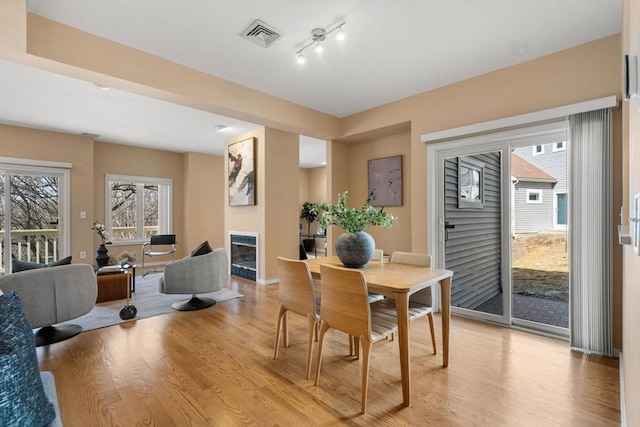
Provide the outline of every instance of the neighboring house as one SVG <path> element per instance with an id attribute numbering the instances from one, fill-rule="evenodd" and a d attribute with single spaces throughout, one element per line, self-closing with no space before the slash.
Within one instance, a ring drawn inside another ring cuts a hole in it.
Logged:
<path id="1" fill-rule="evenodd" d="M 536 233 L 546 230 L 566 228 L 568 215 L 567 204 L 568 199 L 567 158 L 567 142 L 557 142 L 555 143 L 525 147 L 514 150 L 512 157 L 512 206 L 513 212 L 512 233 Z"/>

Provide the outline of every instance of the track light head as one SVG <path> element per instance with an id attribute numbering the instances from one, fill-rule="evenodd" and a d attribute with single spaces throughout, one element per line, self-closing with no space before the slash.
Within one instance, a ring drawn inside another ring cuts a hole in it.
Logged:
<path id="1" fill-rule="evenodd" d="M 336 38 L 339 40 L 344 40 L 345 36 L 344 32 L 341 27 L 347 22 L 341 22 L 341 23 L 328 30 L 321 28 L 316 28 L 312 29 L 311 34 L 311 41 L 310 41 L 300 49 L 296 52 L 297 60 L 298 64 L 303 64 L 305 60 L 303 53 L 307 48 L 313 45 L 315 46 L 315 51 L 318 53 L 322 53 L 324 50 L 323 42 L 325 41 L 327 36 L 331 33 L 337 30 Z"/>

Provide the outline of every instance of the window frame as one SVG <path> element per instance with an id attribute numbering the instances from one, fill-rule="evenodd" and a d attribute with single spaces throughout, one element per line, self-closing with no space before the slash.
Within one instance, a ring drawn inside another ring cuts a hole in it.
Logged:
<path id="1" fill-rule="evenodd" d="M 114 182 L 129 182 L 134 183 L 139 186 L 144 186 L 144 184 L 158 185 L 158 234 L 171 234 L 173 229 L 173 181 L 169 178 L 148 177 L 113 174 L 105 174 L 105 227 L 110 236 L 113 236 L 112 223 L 112 211 L 111 184 Z M 143 196 L 143 192 L 137 192 L 136 209 L 136 237 L 132 239 L 111 239 L 111 244 L 118 245 L 141 244 L 149 240 L 144 235 L 144 221 L 139 220 L 143 213 L 142 204 L 139 203 Z"/>
<path id="2" fill-rule="evenodd" d="M 559 141 L 552 144 L 552 151 L 555 152 L 566 151 L 566 141 Z M 561 144 L 563 145 L 559 148 L 558 149 L 557 144 Z"/>
<path id="3" fill-rule="evenodd" d="M 484 171 L 485 165 L 483 162 L 475 160 L 467 156 L 460 156 L 458 159 L 458 209 L 484 209 Z M 478 172 L 479 178 L 478 187 L 479 199 L 475 200 L 471 200 L 462 197 L 462 180 L 460 179 L 462 167 Z"/>
<path id="4" fill-rule="evenodd" d="M 537 144 L 532 146 L 532 155 L 535 156 L 543 155 L 545 152 L 545 144 Z M 539 152 L 535 149 L 537 149 L 537 147 L 541 147 L 541 151 Z"/>
<path id="5" fill-rule="evenodd" d="M 526 203 L 529 204 L 542 204 L 543 202 L 543 191 L 540 189 L 527 189 L 526 192 Z M 537 194 L 538 196 L 538 200 L 531 200 L 530 197 L 531 194 Z"/>

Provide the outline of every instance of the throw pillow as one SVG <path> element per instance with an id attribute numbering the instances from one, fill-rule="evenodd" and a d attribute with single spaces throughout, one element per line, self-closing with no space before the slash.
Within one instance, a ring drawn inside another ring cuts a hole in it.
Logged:
<path id="1" fill-rule="evenodd" d="M 58 260 L 49 264 L 44 264 L 25 261 L 19 260 L 12 257 L 12 267 L 11 271 L 14 273 L 35 269 L 48 267 L 52 267 L 71 264 L 72 256 L 68 256 Z"/>
<path id="2" fill-rule="evenodd" d="M 51 263 L 46 265 L 48 267 L 52 267 L 71 264 L 72 256 L 68 256 L 64 258 L 63 258 Z"/>
<path id="3" fill-rule="evenodd" d="M 191 256 L 192 257 L 206 254 L 212 252 L 212 249 L 207 241 L 202 242 L 197 248 L 192 251 Z"/>
<path id="4" fill-rule="evenodd" d="M 55 411 L 54 407 L 45 395 L 43 384 L 40 376 L 33 334 L 22 308 L 19 298 L 15 292 L 10 292 L 0 296 L 0 355 L 0 425 L 9 427 L 20 426 L 41 426 L 49 424 L 55 417 Z"/>
<path id="5" fill-rule="evenodd" d="M 43 264 L 37 263 L 19 260 L 14 258 L 13 257 L 11 263 L 12 267 L 11 269 L 12 273 L 23 271 L 31 270 L 34 269 L 43 268 L 46 266 Z"/>

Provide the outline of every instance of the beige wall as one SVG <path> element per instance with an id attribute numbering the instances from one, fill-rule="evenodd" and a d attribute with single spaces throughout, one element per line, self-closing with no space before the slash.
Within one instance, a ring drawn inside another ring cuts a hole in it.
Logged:
<path id="1" fill-rule="evenodd" d="M 184 209 L 183 246 L 190 252 L 206 239 L 213 248 L 220 247 L 225 247 L 224 207 L 227 202 L 224 169 L 224 159 L 219 156 L 191 153 L 185 153 L 183 157 L 184 180 L 182 190 L 184 202 Z"/>
<path id="2" fill-rule="evenodd" d="M 300 209 L 297 198 L 292 196 L 298 193 L 299 183 L 293 178 L 299 174 L 299 135 L 268 128 L 265 133 L 266 148 L 265 153 L 264 193 L 265 213 L 264 217 L 265 225 L 263 244 L 264 274 L 262 278 L 267 282 L 277 281 L 278 276 L 277 263 L 277 256 L 282 256 L 298 260 L 299 254 L 298 246 L 299 236 L 299 215 Z"/>
<path id="3" fill-rule="evenodd" d="M 255 173 L 256 179 L 255 185 L 256 197 L 254 206 L 229 206 L 227 201 L 225 217 L 226 235 L 231 231 L 241 231 L 259 233 L 259 254 L 258 283 L 271 283 L 277 281 L 277 255 L 298 259 L 299 192 L 299 181 L 290 177 L 299 177 L 299 135 L 265 127 L 258 131 L 246 134 L 228 143 L 233 143 L 251 137 L 255 137 L 256 145 Z M 225 162 L 225 173 L 228 174 L 228 162 Z M 228 241 L 225 246 L 229 249 Z"/>
<path id="4" fill-rule="evenodd" d="M 623 421 L 623 425 L 632 426 L 640 425 L 640 393 L 640 335 L 639 331 L 640 319 L 640 256 L 634 252 L 630 246 L 624 246 L 623 279 L 622 331 L 623 349 L 621 358 L 623 362 L 622 376 L 623 392 L 625 400 L 626 417 Z M 629 208 L 634 195 L 640 193 L 640 94 L 630 100 L 623 102 L 622 132 L 623 136 L 623 162 L 625 209 L 623 224 L 628 224 Z M 623 18 L 623 34 L 622 53 L 640 56 L 640 2 L 633 0 L 624 0 Z"/>
<path id="5" fill-rule="evenodd" d="M 385 254 L 390 254 L 394 251 L 411 251 L 411 206 L 410 193 L 407 188 L 412 176 L 410 158 L 411 142 L 411 133 L 403 133 L 398 135 L 394 135 L 356 144 L 350 146 L 351 165 L 350 170 L 350 189 L 349 198 L 351 206 L 358 207 L 366 200 L 368 193 L 368 161 L 374 159 L 402 155 L 403 169 L 403 206 L 389 206 L 384 209 L 398 218 L 396 226 L 389 229 L 383 229 L 379 227 L 371 227 L 366 230 L 375 239 L 376 247 L 383 250 Z"/>
<path id="6" fill-rule="evenodd" d="M 94 142 L 94 184 L 93 191 L 94 213 L 98 221 L 105 223 L 105 178 L 107 174 L 111 174 L 172 179 L 173 185 L 173 231 L 176 235 L 178 241 L 176 255 L 179 258 L 189 253 L 191 249 L 184 244 L 184 214 L 182 209 L 185 204 L 183 194 L 183 166 L 182 155 L 178 153 L 114 144 Z M 128 245 L 114 244 L 107 247 L 111 256 L 116 257 L 123 251 L 135 251 L 139 261 L 142 256 L 142 245 Z M 150 262 L 163 262 L 170 261 L 170 257 L 156 257 Z M 98 235 L 94 235 L 94 243 L 96 247 L 99 243 Z"/>
<path id="7" fill-rule="evenodd" d="M 93 263 L 98 242 L 95 232 L 92 228 L 94 218 L 99 220 L 102 216 L 98 217 L 94 206 L 94 143 L 90 138 L 4 125 L 0 125 L 0 157 L 18 158 L 32 160 L 62 162 L 71 163 L 70 182 L 71 197 L 70 202 L 70 252 L 61 256 L 72 255 L 74 263 Z M 87 251 L 87 257 L 84 261 L 80 259 L 80 251 Z M 86 219 L 80 219 L 80 211 L 84 211 L 88 214 Z"/>

